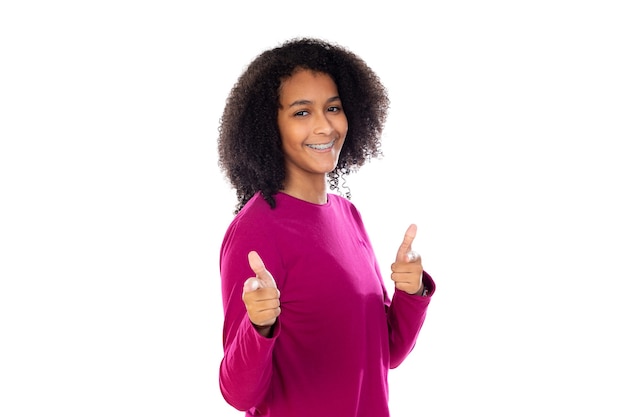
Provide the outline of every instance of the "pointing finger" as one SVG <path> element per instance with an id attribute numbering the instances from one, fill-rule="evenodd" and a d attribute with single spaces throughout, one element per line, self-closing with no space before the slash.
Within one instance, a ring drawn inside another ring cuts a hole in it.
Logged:
<path id="1" fill-rule="evenodd" d="M 410 262 L 414 262 L 421 258 L 421 255 L 415 251 L 414 250 L 410 250 L 407 254 L 408 261 Z"/>
<path id="2" fill-rule="evenodd" d="M 244 293 L 249 292 L 251 292 L 257 290 L 260 286 L 259 280 L 256 278 L 249 278 L 245 281 L 243 289 Z"/>

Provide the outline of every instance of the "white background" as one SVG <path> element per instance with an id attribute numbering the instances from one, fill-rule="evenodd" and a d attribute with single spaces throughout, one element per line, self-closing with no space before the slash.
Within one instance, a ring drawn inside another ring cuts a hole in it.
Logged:
<path id="1" fill-rule="evenodd" d="M 502 416 L 625 415 L 624 304 L 625 203 L 626 17 L 615 1 L 544 1 L 330 2 L 228 2 L 127 0 L 103 2 L 3 1 L 0 11 L 0 416 L 239 416 L 220 396 L 216 373 L 221 355 L 221 304 L 218 262 L 219 245 L 235 204 L 235 195 L 217 168 L 216 147 L 217 127 L 227 94 L 244 67 L 259 52 L 294 36 L 318 36 L 344 45 L 365 58 L 389 90 L 391 108 L 383 143 L 384 156 L 348 178 L 354 199 L 363 214 L 384 271 L 388 270 L 406 227 L 413 221 L 420 227 L 415 246 L 439 286 L 414 354 L 389 375 L 393 416 Z"/>

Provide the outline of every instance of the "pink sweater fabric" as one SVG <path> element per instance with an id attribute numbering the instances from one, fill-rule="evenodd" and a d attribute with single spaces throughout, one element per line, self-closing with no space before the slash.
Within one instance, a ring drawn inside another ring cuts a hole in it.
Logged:
<path id="1" fill-rule="evenodd" d="M 278 192 L 275 210 L 257 193 L 233 220 L 225 234 L 220 255 L 224 317 L 223 338 L 224 354 L 219 371 L 219 381 L 224 400 L 247 416 L 297 417 L 389 417 L 387 371 L 401 364 L 414 347 L 436 285 L 425 271 L 423 279 L 430 296 L 423 297 L 396 291 L 390 300 L 360 214 L 350 201 L 330 193 L 325 205 L 312 204 Z M 247 253 L 256 250 L 273 276 L 280 291 L 281 311 L 270 339 L 259 335 L 249 321 L 242 298 L 243 281 L 254 275 L 248 264 Z"/>

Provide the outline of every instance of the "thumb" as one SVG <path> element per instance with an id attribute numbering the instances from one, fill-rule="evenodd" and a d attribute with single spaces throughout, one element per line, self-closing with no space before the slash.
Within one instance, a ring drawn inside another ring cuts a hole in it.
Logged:
<path id="1" fill-rule="evenodd" d="M 399 248 L 397 253 L 396 260 L 398 262 L 408 262 L 408 254 L 411 250 L 411 246 L 416 236 L 417 231 L 417 227 L 415 224 L 411 224 L 405 233 L 402 243 Z"/>
<path id="2" fill-rule="evenodd" d="M 262 260 L 256 251 L 251 251 L 248 255 L 249 266 L 256 275 L 260 287 L 272 287 L 276 288 L 276 284 L 272 275 L 266 268 Z"/>

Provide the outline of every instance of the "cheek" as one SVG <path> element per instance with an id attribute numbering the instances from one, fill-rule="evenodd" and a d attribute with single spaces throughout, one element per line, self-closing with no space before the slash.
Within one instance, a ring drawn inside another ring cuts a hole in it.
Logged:
<path id="1" fill-rule="evenodd" d="M 345 139 L 346 136 L 348 131 L 348 122 L 346 117 L 344 115 L 343 121 L 342 119 L 341 129 L 340 127 L 342 134 L 343 138 Z"/>
<path id="2" fill-rule="evenodd" d="M 283 144 L 283 146 L 286 141 L 288 141 L 290 136 L 292 135 L 291 132 L 290 126 L 286 123 L 282 122 L 282 124 L 279 119 L 278 128 L 278 132 L 280 136 L 281 141 Z"/>
<path id="3" fill-rule="evenodd" d="M 303 136 L 299 129 L 292 125 L 293 126 L 284 126 L 279 130 L 281 142 L 282 149 L 295 148 L 299 147 L 302 141 Z"/>

